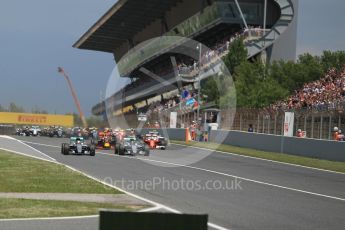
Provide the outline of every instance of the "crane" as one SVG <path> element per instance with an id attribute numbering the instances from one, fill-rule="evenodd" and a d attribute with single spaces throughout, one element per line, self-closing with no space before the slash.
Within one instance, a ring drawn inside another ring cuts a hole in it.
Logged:
<path id="1" fill-rule="evenodd" d="M 83 113 L 81 109 L 80 103 L 78 99 L 74 88 L 71 81 L 70 80 L 69 76 L 67 75 L 62 67 L 58 67 L 58 72 L 62 74 L 67 82 L 72 95 L 77 108 L 82 122 L 84 127 L 86 128 L 87 127 L 87 123 Z"/>

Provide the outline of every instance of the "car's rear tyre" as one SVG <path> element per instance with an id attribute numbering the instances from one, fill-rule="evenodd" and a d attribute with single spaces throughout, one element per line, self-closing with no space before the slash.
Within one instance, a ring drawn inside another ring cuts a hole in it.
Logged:
<path id="1" fill-rule="evenodd" d="M 119 148 L 119 155 L 124 155 L 125 153 L 125 151 L 124 147 L 120 145 Z"/>
<path id="2" fill-rule="evenodd" d="M 119 144 L 115 144 L 114 150 L 114 154 L 119 154 Z"/>
<path id="3" fill-rule="evenodd" d="M 161 146 L 165 146 L 162 148 L 161 149 L 165 150 L 167 145 L 167 141 L 165 140 L 161 140 L 159 145 Z"/>
<path id="4" fill-rule="evenodd" d="M 67 143 L 63 143 L 62 146 L 62 154 L 67 155 L 69 154 L 69 145 Z"/>
<path id="5" fill-rule="evenodd" d="M 91 145 L 90 148 L 90 156 L 95 156 L 95 148 L 96 150 L 95 145 Z"/>
<path id="6" fill-rule="evenodd" d="M 144 156 L 149 156 L 150 154 L 150 148 L 146 145 L 144 148 L 145 153 Z"/>

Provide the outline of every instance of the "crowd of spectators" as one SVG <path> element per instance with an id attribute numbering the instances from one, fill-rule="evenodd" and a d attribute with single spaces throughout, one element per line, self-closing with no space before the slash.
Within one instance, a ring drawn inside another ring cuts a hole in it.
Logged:
<path id="1" fill-rule="evenodd" d="M 205 50 L 202 54 L 200 62 L 195 61 L 191 64 L 187 64 L 183 62 L 178 64 L 178 71 L 180 75 L 192 75 L 198 71 L 200 67 L 202 68 L 206 66 L 223 56 L 227 53 L 231 44 L 236 40 L 242 38 L 246 43 L 246 38 L 254 37 L 255 38 L 264 36 L 264 30 L 260 27 L 249 26 L 248 28 L 244 28 L 241 32 L 234 33 L 233 35 L 225 37 L 226 38 L 222 39 L 209 49 Z"/>
<path id="2" fill-rule="evenodd" d="M 245 28 L 241 31 L 225 37 L 219 40 L 212 45 L 210 49 L 206 49 L 202 53 L 201 60 L 199 61 L 186 57 L 179 60 L 177 64 L 178 72 L 181 75 L 192 75 L 198 71 L 200 67 L 202 68 L 208 65 L 224 55 L 228 52 L 230 46 L 236 39 L 243 38 L 244 40 L 249 37 L 257 37 L 263 36 L 263 30 L 259 27 L 249 26 L 248 29 Z M 129 84 L 125 87 L 125 91 L 131 90 L 140 86 L 154 84 L 155 80 L 149 77 L 145 76 L 138 76 Z M 155 65 L 150 71 L 161 77 L 173 72 L 171 66 L 164 65 L 162 63 L 159 65 Z"/>
<path id="3" fill-rule="evenodd" d="M 232 43 L 237 39 L 241 37 L 241 33 L 235 33 L 234 35 L 223 39 L 218 42 L 212 47 L 211 48 L 204 51 L 201 56 L 201 59 L 198 63 L 195 59 L 192 64 L 186 64 L 186 63 L 182 61 L 177 65 L 178 69 L 178 73 L 181 75 L 186 75 L 193 74 L 193 72 L 197 72 L 199 70 L 200 66 L 201 68 L 211 63 L 217 59 L 218 58 L 226 54 L 229 49 L 231 43 Z"/>
<path id="4" fill-rule="evenodd" d="M 280 101 L 270 106 L 270 108 L 275 110 L 302 109 L 315 109 L 319 110 L 328 109 L 335 109 L 338 104 L 344 102 L 345 98 L 345 64 L 342 69 L 338 71 L 334 68 L 330 69 L 323 78 L 319 80 L 304 84 L 303 88 L 295 91 L 293 95 L 289 96 L 286 100 Z"/>

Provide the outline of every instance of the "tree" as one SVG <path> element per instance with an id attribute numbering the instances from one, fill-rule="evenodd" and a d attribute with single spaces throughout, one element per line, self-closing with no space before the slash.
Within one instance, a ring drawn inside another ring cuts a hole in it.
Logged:
<path id="1" fill-rule="evenodd" d="M 88 126 L 91 127 L 95 127 L 100 128 L 98 127 L 103 127 L 105 126 L 105 122 L 101 117 L 95 116 L 91 116 L 86 118 Z"/>
<path id="2" fill-rule="evenodd" d="M 49 113 L 45 110 L 41 110 L 36 104 L 33 109 L 32 107 L 32 109 L 31 112 L 35 114 L 47 114 Z"/>
<path id="3" fill-rule="evenodd" d="M 13 102 L 11 102 L 8 109 L 10 113 L 11 112 L 14 112 L 21 113 L 25 112 L 25 110 L 22 106 L 18 106 Z"/>
<path id="4" fill-rule="evenodd" d="M 201 93 L 203 100 L 204 101 L 208 103 L 211 102 L 215 102 L 215 103 L 218 107 L 219 103 L 219 89 L 216 81 L 214 76 L 212 76 L 202 81 L 201 84 Z"/>
<path id="5" fill-rule="evenodd" d="M 230 45 L 228 54 L 223 58 L 223 61 L 232 76 L 235 72 L 235 68 L 241 64 L 242 63 L 247 61 L 248 53 L 243 41 L 243 39 L 237 39 Z"/>
<path id="6" fill-rule="evenodd" d="M 3 107 L 0 103 L 0 112 L 6 112 L 7 111 L 5 107 Z"/>
<path id="7" fill-rule="evenodd" d="M 238 107 L 253 107 L 258 108 L 262 107 L 267 106 L 277 100 L 282 99 L 288 95 L 288 90 L 281 85 L 270 73 L 271 72 L 266 70 L 270 66 L 265 66 L 262 62 L 258 61 L 252 63 L 248 62 L 244 62 L 236 68 L 235 83 L 237 94 L 237 103 Z"/>
<path id="8" fill-rule="evenodd" d="M 321 56 L 321 64 L 323 68 L 323 71 L 326 72 L 331 68 L 335 68 L 338 70 L 339 70 L 344 66 L 345 62 L 345 51 L 338 51 L 334 52 L 330 51 L 324 51 L 322 55 Z"/>

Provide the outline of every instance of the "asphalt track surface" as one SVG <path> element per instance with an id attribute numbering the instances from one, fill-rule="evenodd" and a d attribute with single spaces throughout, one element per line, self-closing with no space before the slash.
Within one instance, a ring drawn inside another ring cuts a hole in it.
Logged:
<path id="1" fill-rule="evenodd" d="M 207 150 L 195 148 L 172 145 L 165 151 L 157 150 L 153 151 L 149 157 L 129 157 L 115 156 L 112 151 L 100 150 L 95 157 L 87 156 L 65 156 L 60 154 L 60 145 L 65 139 L 38 137 L 16 137 L 34 148 L 64 164 L 71 166 L 94 177 L 130 192 L 168 207 L 186 213 L 209 213 L 209 221 L 215 224 L 217 229 L 246 229 L 343 229 L 345 225 L 345 174 L 324 171 L 241 156 L 216 152 L 211 153 Z M 57 220 L 59 227 L 69 228 L 64 224 L 72 224 L 80 229 L 93 229 L 97 224 L 97 218 L 74 220 Z M 0 222 L 0 229 L 20 229 L 20 225 L 27 221 L 13 222 Z M 26 229 L 35 229 L 34 226 L 48 227 L 55 221 L 39 221 L 29 221 Z M 182 156 L 192 159 L 204 154 L 205 158 L 190 165 L 183 166 L 184 161 L 177 160 Z"/>

